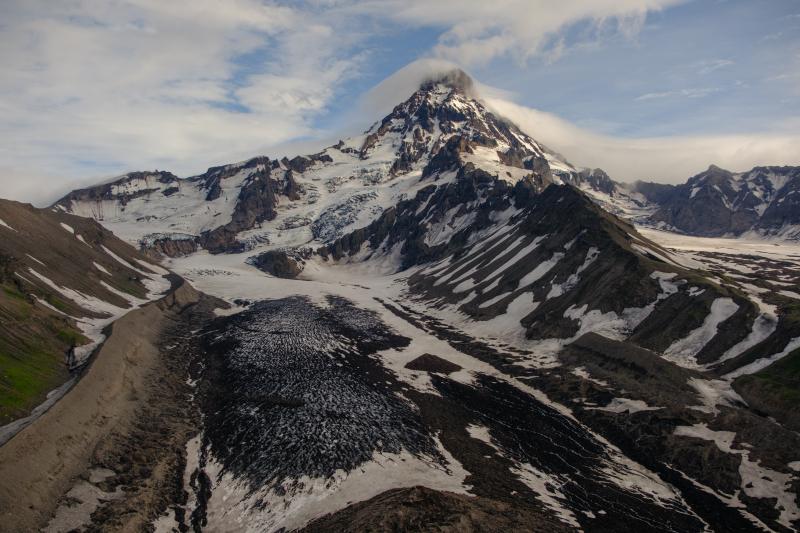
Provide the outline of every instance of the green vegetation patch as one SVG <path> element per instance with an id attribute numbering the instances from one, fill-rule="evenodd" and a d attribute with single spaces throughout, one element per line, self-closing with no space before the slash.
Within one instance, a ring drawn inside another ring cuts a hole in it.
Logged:
<path id="1" fill-rule="evenodd" d="M 70 376 L 65 364 L 65 354 L 70 346 L 83 344 L 89 341 L 66 320 L 29 301 L 11 284 L 0 284 L 0 321 L 3 325 L 0 329 L 0 425 L 25 416 L 46 398 L 47 393 L 64 383 Z"/>

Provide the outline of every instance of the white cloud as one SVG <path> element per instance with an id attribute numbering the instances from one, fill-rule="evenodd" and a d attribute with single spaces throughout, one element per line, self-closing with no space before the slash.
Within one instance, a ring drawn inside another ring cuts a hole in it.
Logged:
<path id="1" fill-rule="evenodd" d="M 800 135 L 792 133 L 743 134 L 638 138 L 625 138 L 599 134 L 578 127 L 555 115 L 516 104 L 505 99 L 487 98 L 487 104 L 500 115 L 509 117 L 525 131 L 541 142 L 565 156 L 573 165 L 603 168 L 612 178 L 623 181 L 633 181 L 639 179 L 678 183 L 714 164 L 735 171 L 747 170 L 757 165 L 798 165 L 796 146 L 800 146 Z"/>
<path id="2" fill-rule="evenodd" d="M 772 41 L 781 39 L 784 35 L 782 31 L 778 31 L 780 32 L 776 32 L 765 35 L 760 39 L 763 41 Z"/>
<path id="3" fill-rule="evenodd" d="M 715 59 L 717 60 L 705 61 L 696 64 L 698 74 L 707 74 L 723 68 L 731 66 L 735 64 L 735 62 L 731 60 L 725 59 Z"/>
<path id="4" fill-rule="evenodd" d="M 439 36 L 434 48 L 420 53 L 432 59 L 411 64 L 366 96 L 347 124 L 362 129 L 412 92 L 421 79 L 456 63 L 476 66 L 503 56 L 523 63 L 535 56 L 547 62 L 608 35 L 635 36 L 649 14 L 685 0 L 561 0 L 557 5 L 548 0 L 366 0 L 308 0 L 298 3 L 268 3 L 264 0 L 147 0 L 50 2 L 46 0 L 4 0 L 0 10 L 0 196 L 47 201 L 62 191 L 64 184 L 86 183 L 86 177 L 115 175 L 126 170 L 160 168 L 184 175 L 200 172 L 208 166 L 243 159 L 260 153 L 281 154 L 274 147 L 309 146 L 307 140 L 330 135 L 318 129 L 317 120 L 339 96 L 343 83 L 358 76 L 369 55 L 370 40 L 384 38 L 384 31 L 425 28 Z M 782 162 L 791 151 L 773 152 L 781 137 L 724 137 L 680 143 L 673 139 L 624 141 L 579 130 L 552 117 L 545 132 L 533 132 L 581 163 L 608 167 L 622 177 L 661 176 L 670 167 L 669 179 L 681 179 L 712 160 L 725 164 L 719 153 L 735 162 L 755 160 L 752 154 L 771 155 L 771 162 Z M 624 155 L 627 145 L 636 153 L 660 152 L 668 144 L 697 155 L 684 165 L 662 160 L 666 166 L 656 173 L 646 156 Z M 638 100 L 675 97 L 696 98 L 711 94 L 716 88 L 702 87 L 645 93 Z M 697 70 L 710 72 L 729 66 L 730 60 L 720 59 L 694 65 Z M 511 101 L 510 96 L 487 86 L 479 89 L 489 99 Z M 565 32 L 581 22 L 589 22 L 577 38 Z M 729 156 L 718 147 L 738 145 L 734 153 L 752 156 Z M 642 163 L 642 172 L 634 173 L 631 161 Z M 700 164 L 702 145 L 711 150 Z"/>
<path id="5" fill-rule="evenodd" d="M 366 116 L 380 119 L 391 111 L 393 107 L 407 99 L 425 81 L 457 68 L 462 68 L 457 63 L 446 60 L 431 58 L 426 58 L 415 61 L 403 67 L 382 81 L 364 95 L 361 99 L 358 110 L 356 112 L 358 117 Z"/>
<path id="6" fill-rule="evenodd" d="M 361 57 L 351 51 L 352 40 L 337 34 L 327 23 L 297 8 L 264 4 L 259 0 L 170 2 L 135 0 L 111 4 L 98 0 L 78 0 L 67 3 L 28 0 L 4 2 L 0 10 L 0 69 L 0 166 L 15 176 L 60 176 L 63 182 L 88 172 L 98 174 L 159 166 L 183 174 L 201 171 L 208 165 L 251 156 L 266 146 L 314 133 L 312 118 L 329 105 L 342 81 L 351 76 Z M 0 176 L 0 195 L 43 200 L 46 190 L 35 197 L 17 193 L 21 180 Z"/>
<path id="7" fill-rule="evenodd" d="M 708 87 L 706 88 L 688 88 L 679 90 L 675 90 L 663 92 L 646 93 L 634 99 L 637 101 L 642 101 L 674 97 L 701 98 L 720 91 L 720 89 L 715 87 Z"/>
<path id="8" fill-rule="evenodd" d="M 592 21 L 596 36 L 615 31 L 632 38 L 641 28 L 647 14 L 681 3 L 686 0 L 562 0 L 555 4 L 549 0 L 497 0 L 490 2 L 483 0 L 388 0 L 383 2 L 368 2 L 360 9 L 372 12 L 380 10 L 399 21 L 409 24 L 441 27 L 445 30 L 434 50 L 435 56 L 469 65 L 480 65 L 500 56 L 510 56 L 521 62 L 542 53 L 551 58 L 558 57 L 564 50 L 565 45 L 558 34 L 576 23 L 587 20 Z"/>

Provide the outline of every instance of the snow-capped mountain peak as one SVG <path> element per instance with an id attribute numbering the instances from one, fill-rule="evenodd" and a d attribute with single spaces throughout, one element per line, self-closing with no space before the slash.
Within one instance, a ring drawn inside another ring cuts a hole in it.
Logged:
<path id="1" fill-rule="evenodd" d="M 540 175 L 543 184 L 562 181 L 550 172 L 551 168 L 567 172 L 575 170 L 507 120 L 498 117 L 487 109 L 476 94 L 471 79 L 459 69 L 423 83 L 412 96 L 394 108 L 390 114 L 369 129 L 358 147 L 360 158 L 386 157 L 395 158 L 390 169 L 393 176 L 424 167 L 426 162 L 446 148 L 445 152 L 484 169 L 503 179 L 514 182 L 534 174 Z"/>
<path id="2" fill-rule="evenodd" d="M 574 181 L 575 169 L 510 122 L 490 112 L 477 95 L 472 80 L 458 69 L 423 82 L 416 91 L 363 134 L 347 139 L 316 154 L 278 159 L 258 157 L 239 163 L 209 168 L 204 174 L 182 179 L 165 172 L 129 173 L 110 183 L 70 193 L 56 204 L 56 208 L 101 220 L 128 241 L 154 247 L 162 253 L 191 252 L 201 247 L 213 252 L 240 251 L 268 243 L 291 246 L 328 243 L 346 232 L 366 224 L 402 198 L 412 196 L 427 182 L 454 179 L 457 170 L 467 165 L 513 185 L 521 181 L 540 192 L 549 185 Z M 262 229 L 263 222 L 275 221 L 273 231 Z"/>

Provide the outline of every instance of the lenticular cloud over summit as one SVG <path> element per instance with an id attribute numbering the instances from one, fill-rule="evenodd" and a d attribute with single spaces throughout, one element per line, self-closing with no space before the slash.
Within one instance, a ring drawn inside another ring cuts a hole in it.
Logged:
<path id="1" fill-rule="evenodd" d="M 551 113 L 515 103 L 515 94 L 473 80 L 470 94 L 483 102 L 500 116 L 514 122 L 526 132 L 536 137 L 578 165 L 600 167 L 622 181 L 653 180 L 674 183 L 702 170 L 712 161 L 725 168 L 742 169 L 771 164 L 785 165 L 794 163 L 791 147 L 800 144 L 800 136 L 789 133 L 763 134 L 740 134 L 627 138 L 592 132 Z M 446 78 L 452 72 L 465 70 L 456 63 L 438 59 L 424 59 L 410 63 L 378 84 L 363 96 L 359 109 L 370 116 L 388 113 L 396 101 L 412 93 L 415 88 L 428 79 Z"/>

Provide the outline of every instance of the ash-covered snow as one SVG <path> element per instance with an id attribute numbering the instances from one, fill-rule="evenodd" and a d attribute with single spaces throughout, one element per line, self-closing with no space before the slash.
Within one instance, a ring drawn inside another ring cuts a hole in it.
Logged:
<path id="1" fill-rule="evenodd" d="M 583 471 L 599 488 L 592 493 L 598 496 L 609 489 L 614 493 L 586 502 L 577 490 L 581 483 L 570 482 L 563 488 L 564 500 L 555 497 L 554 503 L 573 512 L 580 521 L 591 515 L 601 516 L 609 510 L 607 498 L 616 499 L 621 497 L 635 506 L 655 501 L 662 505 L 679 497 L 666 486 L 653 488 L 661 482 L 651 473 L 630 461 L 591 431 L 579 426 L 567 408 L 550 400 L 542 393 L 500 372 L 490 365 L 456 349 L 448 343 L 389 311 L 376 298 L 394 302 L 402 288 L 405 274 L 383 275 L 370 262 L 335 265 L 319 264 L 317 259 L 310 260 L 303 274 L 314 278 L 305 280 L 276 280 L 243 263 L 244 256 L 198 254 L 194 256 L 169 260 L 171 267 L 181 273 L 190 274 L 205 265 L 208 275 L 193 276 L 193 283 L 201 290 L 231 300 L 238 298 L 256 299 L 291 297 L 298 294 L 308 294 L 301 307 L 318 308 L 314 313 L 338 315 L 326 295 L 346 294 L 358 307 L 374 311 L 387 326 L 411 342 L 407 346 L 379 350 L 374 356 L 378 365 L 392 372 L 372 379 L 373 371 L 366 372 L 366 385 L 381 395 L 397 389 L 401 406 L 409 390 L 432 395 L 445 401 L 449 398 L 461 405 L 469 402 L 482 417 L 472 424 L 484 427 L 492 434 L 490 441 L 521 469 L 527 463 L 543 474 L 563 482 Z M 252 478 L 236 476 L 230 468 L 218 478 L 212 468 L 208 474 L 219 483 L 211 500 L 209 519 L 220 525 L 238 519 L 272 529 L 284 524 L 299 525 L 323 513 L 337 510 L 350 502 L 364 500 L 385 489 L 419 483 L 436 488 L 467 490 L 456 464 L 433 439 L 452 475 L 430 465 L 430 456 L 405 455 L 406 461 L 391 464 L 392 468 L 381 468 L 382 457 L 394 457 L 386 451 L 382 456 L 366 457 L 365 462 L 345 477 L 354 483 L 338 485 L 339 474 L 335 474 L 326 482 L 321 478 L 290 478 L 291 493 L 277 498 L 276 493 L 257 488 L 252 493 Z M 264 328 L 260 324 L 251 332 L 243 328 L 250 328 L 259 321 L 241 319 L 241 327 L 228 333 L 218 328 L 206 335 L 210 342 L 226 343 L 253 337 L 253 353 L 292 346 L 283 342 L 264 342 L 264 334 L 269 340 L 293 336 L 298 338 L 325 326 L 310 322 L 311 328 L 289 324 L 287 329 L 280 320 L 280 314 L 272 313 L 278 321 Z M 316 343 L 301 358 L 314 357 L 325 365 L 342 362 L 339 372 L 365 376 L 364 367 L 356 368 L 365 361 L 353 353 L 348 360 L 329 355 L 330 350 L 341 350 L 336 343 L 343 343 L 343 349 L 350 345 L 349 334 L 343 337 L 335 336 L 331 348 L 324 348 L 320 354 Z M 405 369 L 405 364 L 425 353 L 435 354 L 463 368 L 443 381 L 443 377 Z M 533 425 L 524 456 L 509 452 L 519 446 L 507 424 L 517 416 L 529 417 Z M 248 464 L 263 465 L 268 473 L 295 468 L 316 455 L 312 450 L 283 465 L 274 466 L 263 464 L 275 448 L 268 444 L 255 451 L 256 459 Z M 266 391 L 263 385 L 291 374 L 250 371 L 245 378 L 258 384 L 245 390 Z M 234 414 L 234 418 L 266 416 L 268 412 L 292 411 L 306 407 L 276 407 L 269 410 L 248 408 Z M 528 480 L 538 500 L 553 496 L 552 487 L 543 487 Z M 305 381 L 316 377 L 319 363 L 315 363 L 297 375 L 297 379 Z M 553 436 L 566 428 L 571 428 L 561 440 L 580 439 L 574 444 L 552 443 Z M 243 368 L 261 365 L 262 358 L 242 355 Z M 343 390 L 321 386 L 320 391 L 330 390 L 332 394 L 347 394 L 349 384 Z M 280 439 L 291 439 L 295 426 L 289 425 Z M 527 303 L 521 302 L 520 307 L 530 309 L 532 302 L 531 294 L 527 293 Z M 600 452 L 593 459 L 585 457 L 587 448 Z M 507 473 L 518 479 L 526 474 L 521 470 Z M 226 460 L 214 452 L 212 459 L 224 465 Z M 621 494 L 635 494 L 636 505 Z M 217 437 L 206 437 L 227 439 L 229 427 Z M 247 316 L 248 310 L 238 312 L 230 318 Z M 506 432 L 495 444 L 495 431 Z M 384 472 L 388 478 L 386 486 L 377 472 Z M 234 390 L 243 390 L 235 379 L 231 385 Z M 297 389 L 285 387 L 279 390 L 304 391 L 304 386 Z M 518 320 L 508 326 L 520 331 Z M 536 431 L 535 426 L 546 420 L 546 426 Z M 553 454 L 542 454 L 551 446 L 555 446 Z M 423 482 L 418 472 L 429 472 Z M 588 444 L 582 440 L 585 436 L 597 444 Z M 509 403 L 513 398 L 514 412 L 509 412 Z M 266 507 L 254 505 L 259 501 L 266 502 Z M 323 415 L 316 423 L 323 423 L 327 415 Z M 617 504 L 613 516 L 622 511 Z M 338 459 L 347 461 L 347 453 Z M 261 423 L 247 426 L 261 428 Z M 347 385 L 352 378 L 341 381 Z M 303 439 L 315 439 L 304 434 Z M 346 436 L 361 434 L 356 431 Z"/>
<path id="2" fill-rule="evenodd" d="M 718 363 L 731 359 L 737 356 L 766 339 L 776 331 L 777 327 L 777 318 L 771 314 L 763 313 L 756 317 L 751 330 L 747 337 L 729 349 L 719 358 Z"/>
<path id="3" fill-rule="evenodd" d="M 362 214 L 363 207 L 372 200 L 378 199 L 378 194 L 373 191 L 352 195 L 342 202 L 330 206 L 321 212 L 311 225 L 311 229 L 313 236 L 323 242 L 330 242 L 344 235 L 346 229 L 354 224 Z M 371 211 L 374 216 L 379 215 L 382 209 L 372 207 Z"/>
<path id="4" fill-rule="evenodd" d="M 175 232 L 169 232 L 165 233 L 150 233 L 145 235 L 139 239 L 138 244 L 141 246 L 147 247 L 152 246 L 155 242 L 164 240 L 181 241 L 191 241 L 197 238 L 196 236 L 191 234 Z"/>
<path id="5" fill-rule="evenodd" d="M 575 367 L 571 372 L 575 375 L 581 378 L 591 382 L 604 388 L 609 388 L 612 386 L 606 381 L 602 380 L 592 377 L 589 373 L 586 368 L 582 367 Z"/>
<path id="6" fill-rule="evenodd" d="M 135 244 L 146 235 L 156 233 L 180 233 L 195 235 L 230 222 L 242 186 L 248 178 L 264 165 L 251 168 L 243 168 L 231 176 L 220 180 L 220 196 L 214 200 L 207 200 L 208 192 L 203 185 L 203 180 L 183 179 L 178 186 L 172 181 L 159 179 L 156 174 L 148 173 L 137 178 L 120 177 L 121 184 L 112 186 L 110 196 L 97 200 L 71 201 L 67 207 L 68 211 L 76 215 L 93 218 L 130 243 Z"/>
<path id="7" fill-rule="evenodd" d="M 26 254 L 26 256 L 35 262 L 42 266 L 46 267 L 46 264 L 41 261 L 33 256 L 29 254 Z"/>
<path id="8" fill-rule="evenodd" d="M 580 278 L 580 274 L 594 262 L 599 255 L 599 249 L 591 246 L 587 253 L 583 264 L 579 266 L 577 270 L 564 282 L 560 284 L 553 283 L 549 292 L 546 297 L 548 299 L 560 296 L 574 288 L 577 284 Z"/>
<path id="9" fill-rule="evenodd" d="M 406 346 L 409 340 L 386 329 L 373 313 L 359 309 L 343 299 L 329 297 L 326 307 L 319 307 L 302 297 L 256 303 L 237 315 L 219 319 L 222 332 L 209 331 L 208 348 L 218 354 L 207 370 L 207 436 L 211 451 L 227 470 L 248 480 L 256 488 L 277 488 L 287 481 L 303 477 L 328 478 L 341 469 L 349 472 L 372 458 L 375 453 L 399 454 L 404 451 L 420 456 L 437 457 L 435 442 L 425 434 L 413 409 L 398 397 L 386 383 L 392 377 L 379 365 L 375 365 L 367 356 L 377 349 Z"/>
<path id="10" fill-rule="evenodd" d="M 538 499 L 548 508 L 555 512 L 558 517 L 566 524 L 579 529 L 580 525 L 573 511 L 564 505 L 565 496 L 559 489 L 565 482 L 536 468 L 529 463 L 522 463 L 511 469 L 526 485 L 536 492 Z"/>
<path id="11" fill-rule="evenodd" d="M 690 406 L 692 409 L 713 414 L 717 414 L 719 405 L 728 406 L 744 405 L 745 403 L 741 396 L 732 389 L 729 381 L 722 379 L 702 379 L 693 377 L 688 380 L 688 384 L 697 392 L 703 405 Z"/>
<path id="12" fill-rule="evenodd" d="M 561 252 L 556 252 L 551 257 L 551 258 L 539 264 L 519 280 L 519 287 L 525 287 L 539 280 L 548 272 L 563 258 L 565 254 Z"/>

